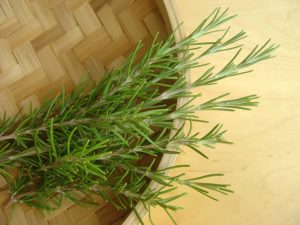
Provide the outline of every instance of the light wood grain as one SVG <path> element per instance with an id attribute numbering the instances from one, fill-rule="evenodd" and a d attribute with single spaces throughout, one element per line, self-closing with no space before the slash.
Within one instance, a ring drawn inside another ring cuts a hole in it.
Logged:
<path id="1" fill-rule="evenodd" d="M 250 75 L 223 80 L 219 85 L 207 88 L 200 88 L 195 92 L 202 92 L 204 96 L 198 103 L 209 97 L 212 97 L 225 92 L 231 92 L 233 96 L 240 96 L 255 93 L 261 97 L 260 106 L 249 112 L 242 111 L 233 113 L 215 112 L 198 112 L 201 118 L 211 121 L 210 125 L 200 124 L 195 126 L 194 130 L 203 133 L 211 126 L 221 121 L 228 130 L 227 138 L 236 144 L 228 146 L 220 145 L 214 150 L 205 150 L 210 160 L 200 159 L 193 153 L 186 149 L 184 155 L 178 157 L 177 164 L 191 164 L 192 166 L 187 172 L 188 176 L 192 177 L 213 172 L 224 172 L 226 176 L 221 179 L 213 180 L 232 184 L 232 188 L 236 193 L 225 197 L 218 195 L 220 202 L 215 202 L 200 196 L 196 193 L 185 188 L 180 188 L 177 192 L 190 191 L 190 195 L 176 202 L 185 209 L 174 214 L 175 219 L 179 225 L 300 225 L 300 219 L 300 102 L 300 0 L 254 0 L 176 0 L 187 33 L 191 32 L 207 14 L 217 6 L 230 7 L 230 12 L 240 14 L 232 23 L 233 30 L 246 29 L 249 37 L 245 40 L 247 52 L 256 43 L 264 41 L 270 37 L 281 46 L 276 53 L 276 58 L 254 67 L 255 71 Z M 152 213 L 155 222 L 159 225 L 168 225 L 173 224 L 161 210 L 154 209 Z M 220 66 L 226 62 L 223 55 L 210 57 L 210 61 Z M 195 69 L 192 73 L 192 78 L 196 78 L 200 71 Z M 146 225 L 150 224 L 146 218 Z"/>

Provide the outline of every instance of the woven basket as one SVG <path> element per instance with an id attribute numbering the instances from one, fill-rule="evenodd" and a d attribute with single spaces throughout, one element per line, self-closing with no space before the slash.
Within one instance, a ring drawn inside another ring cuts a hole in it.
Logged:
<path id="1" fill-rule="evenodd" d="M 147 50 L 157 32 L 159 32 L 159 38 L 164 39 L 172 28 L 176 27 L 179 22 L 175 3 L 171 0 L 35 0 L 0 0 L 0 117 L 6 111 L 7 115 L 13 116 L 19 112 L 26 113 L 30 102 L 33 107 L 38 107 L 43 100 L 51 94 L 55 95 L 64 83 L 66 91 L 71 91 L 81 79 L 84 74 L 88 80 L 99 81 L 105 72 L 119 66 L 134 48 L 138 41 L 142 40 L 145 45 L 140 55 Z M 134 213 L 130 212 L 118 211 L 113 207 L 95 196 L 98 206 L 87 208 L 83 208 L 68 201 L 64 201 L 62 207 L 58 210 L 43 216 L 40 211 L 21 204 L 15 206 L 11 220 L 7 221 L 8 211 L 4 206 L 8 195 L 0 191 L 0 225 L 113 225 L 122 224 L 126 225 L 139 223 Z M 172 165 L 175 159 L 172 155 L 164 155 L 159 166 L 161 168 Z M 139 203 L 136 210 L 143 216 L 147 212 Z M 185 35 L 180 28 L 175 35 L 178 40 Z M 182 105 L 184 100 L 178 99 L 178 105 Z M 6 184 L 0 179 L 0 188 Z M 174 126 L 178 126 L 176 120 Z M 152 182 L 150 186 L 156 186 Z"/>

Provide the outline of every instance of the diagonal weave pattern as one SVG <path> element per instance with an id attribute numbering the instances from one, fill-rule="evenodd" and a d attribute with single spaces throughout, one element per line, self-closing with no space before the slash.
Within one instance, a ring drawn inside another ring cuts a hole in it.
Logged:
<path id="1" fill-rule="evenodd" d="M 134 48 L 138 41 L 142 40 L 145 45 L 141 53 L 147 49 L 157 32 L 161 33 L 159 38 L 166 38 L 166 27 L 154 0 L 0 0 L 0 118 L 5 112 L 9 116 L 14 116 L 20 111 L 24 113 L 28 112 L 30 101 L 33 108 L 37 107 L 49 94 L 51 90 L 52 95 L 58 92 L 63 84 L 68 91 L 72 90 L 84 74 L 90 81 L 99 81 L 105 72 L 119 66 Z M 13 210 L 13 216 L 9 222 L 6 218 L 10 211 L 4 207 L 8 197 L 3 191 L 0 195 L 0 203 L 2 207 L 0 211 L 0 225 L 95 225 L 122 224 L 127 213 L 116 211 L 113 207 L 95 198 L 99 205 L 95 207 L 91 207 L 86 209 L 67 201 L 63 202 L 63 208 L 43 217 L 40 211 L 21 205 L 16 206 Z M 6 184 L 0 179 L 0 188 Z"/>
<path id="2" fill-rule="evenodd" d="M 32 101 L 33 106 L 38 106 L 41 101 L 47 97 L 51 89 L 56 90 L 60 88 L 63 83 L 69 91 L 80 81 L 83 74 L 89 71 L 88 79 L 99 80 L 105 71 L 116 67 L 122 63 L 127 55 L 131 52 L 139 40 L 143 40 L 146 49 L 151 42 L 158 30 L 163 38 L 166 34 L 165 27 L 154 0 L 32 0 L 0 0 L 0 115 L 6 110 L 9 116 L 13 116 L 21 109 L 26 112 L 28 103 Z"/>

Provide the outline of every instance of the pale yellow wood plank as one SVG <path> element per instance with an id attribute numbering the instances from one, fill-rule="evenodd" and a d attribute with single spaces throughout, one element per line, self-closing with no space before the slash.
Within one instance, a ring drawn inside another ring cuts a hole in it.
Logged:
<path id="1" fill-rule="evenodd" d="M 40 0 L 31 0 L 30 3 L 31 8 L 35 14 L 36 17 L 42 26 L 44 30 L 48 30 L 57 24 L 57 22 L 53 14 L 49 9 L 45 2 Z"/>
<path id="2" fill-rule="evenodd" d="M 17 48 L 13 51 L 16 58 L 21 67 L 24 74 L 25 75 L 29 74 L 34 71 L 41 67 L 41 65 L 39 60 L 36 54 L 31 45 L 32 44 L 26 44 Z"/>
<path id="3" fill-rule="evenodd" d="M 97 14 L 101 21 L 104 26 L 112 38 L 113 39 L 115 39 L 122 35 L 123 33 L 122 29 L 110 6 L 109 7 L 106 3 L 105 5 L 103 5 L 97 13 Z"/>
<path id="4" fill-rule="evenodd" d="M 66 69 L 72 80 L 75 85 L 79 83 L 83 78 L 83 77 L 88 76 L 87 72 L 84 67 L 79 61 L 75 55 L 72 51 L 68 52 L 64 52 L 61 56 L 63 64 Z"/>
<path id="5" fill-rule="evenodd" d="M 99 221 L 96 215 L 94 215 L 96 214 L 92 215 L 88 217 L 84 220 L 79 223 L 78 225 L 99 225 Z"/>
<path id="6" fill-rule="evenodd" d="M 115 58 L 127 52 L 132 46 L 131 42 L 129 40 L 125 34 L 114 40 L 104 48 L 103 49 L 99 49 L 95 54 L 96 59 L 104 65 L 106 65 L 110 63 Z"/>
<path id="7" fill-rule="evenodd" d="M 6 225 L 8 225 L 8 221 L 7 214 L 5 211 L 7 210 L 3 209 L 5 208 L 3 207 L 2 208 L 0 211 L 0 224 L 3 225 L 1 224 Z M 2 206 L 6 205 L 4 204 L 7 204 L 8 198 L 7 192 L 2 192 L 2 194 L 0 196 L 0 203 Z"/>
<path id="8" fill-rule="evenodd" d="M 49 84 L 49 80 L 47 76 L 44 71 L 45 70 L 39 69 L 21 79 L 20 79 L 16 82 L 15 82 L 8 86 L 8 88 L 16 102 L 20 101 L 28 96 L 29 96 L 42 87 L 47 86 L 45 85 Z"/>
<path id="9" fill-rule="evenodd" d="M 157 7 L 156 4 L 153 4 L 153 0 L 136 0 L 132 5 L 133 10 L 134 10 L 139 17 L 142 18 L 144 17 L 153 11 Z"/>
<path id="10" fill-rule="evenodd" d="M 67 213 L 61 213 L 59 214 L 50 220 L 49 221 L 49 225 L 75 225 L 72 222 L 71 218 L 70 217 Z"/>
<path id="11" fill-rule="evenodd" d="M 11 117 L 15 116 L 18 112 L 18 108 L 15 101 L 14 100 L 13 96 L 12 96 L 10 91 L 6 89 L 4 89 L 0 91 L 0 118 L 4 118 L 3 117 L 6 112 L 6 117 Z"/>
<path id="12" fill-rule="evenodd" d="M 6 209 L 6 216 L 8 217 L 9 225 L 29 225 L 26 220 L 24 213 L 20 205 L 14 205 L 14 206 L 7 208 Z"/>
<path id="13" fill-rule="evenodd" d="M 25 217 L 28 224 L 29 225 L 49 225 L 41 213 L 42 212 L 38 209 L 31 209 L 29 210 L 25 213 Z"/>
<path id="14" fill-rule="evenodd" d="M 53 42 L 65 34 L 65 33 L 62 27 L 59 24 L 50 29 L 46 32 L 44 32 L 40 35 L 31 41 L 31 43 L 35 50 L 39 50 L 40 49 L 46 45 L 51 43 Z"/>
<path id="15" fill-rule="evenodd" d="M 10 5 L 8 0 L 1 0 L 0 3 L 0 7 L 5 15 L 6 18 L 9 18 L 14 16 L 15 14 Z"/>
<path id="16" fill-rule="evenodd" d="M 8 36 L 7 40 L 11 49 L 14 49 L 25 43 L 30 41 L 37 37 L 41 34 L 43 30 L 41 24 L 36 20 L 34 20 L 28 24 L 10 35 L 11 36 Z"/>
<path id="17" fill-rule="evenodd" d="M 85 3 L 89 2 L 91 0 L 65 0 L 65 5 L 72 11 L 76 10 L 77 9 Z"/>
<path id="18" fill-rule="evenodd" d="M 18 19 L 19 23 L 23 26 L 29 23 L 34 20 L 34 17 L 32 12 L 29 6 L 28 5 L 26 0 L 9 0 L 9 3 L 15 14 Z"/>
<path id="19" fill-rule="evenodd" d="M 111 7 L 115 14 L 119 14 L 122 11 L 126 9 L 133 4 L 135 0 L 109 0 L 111 1 L 106 1 L 108 2 L 110 7 Z"/>
<path id="20" fill-rule="evenodd" d="M 11 68 L 6 70 L 2 72 L 0 72 L 0 89 L 5 87 L 15 82 L 24 77 L 23 71 L 22 70 L 20 66 L 21 65 L 16 65 L 12 67 Z"/>
<path id="21" fill-rule="evenodd" d="M 102 7 L 100 6 L 103 6 L 106 2 L 108 0 L 90 0 L 90 4 L 96 13 L 100 8 Z"/>
<path id="22" fill-rule="evenodd" d="M 0 37 L 7 37 L 15 31 L 20 27 L 20 25 L 16 17 L 14 17 L 16 16 L 12 17 L 8 19 L 4 22 L 0 24 Z"/>
<path id="23" fill-rule="evenodd" d="M 95 57 L 89 57 L 84 63 L 93 80 L 98 81 L 100 81 L 103 77 L 103 76 L 106 72 L 106 71 L 102 63 L 98 61 Z"/>
<path id="24" fill-rule="evenodd" d="M 63 66 L 62 66 L 53 50 L 49 45 L 46 46 L 37 52 L 38 55 L 42 65 L 46 73 L 51 81 L 54 81 L 63 77 L 66 73 L 66 72 Z"/>
<path id="25" fill-rule="evenodd" d="M 45 1 L 47 6 L 51 9 L 53 9 L 57 7 L 57 6 L 63 2 L 63 0 L 43 0 Z"/>
<path id="26" fill-rule="evenodd" d="M 2 9 L 1 7 L 0 9 L 0 24 L 6 21 L 7 19 L 7 18 L 3 10 Z"/>
<path id="27" fill-rule="evenodd" d="M 101 27 L 94 32 L 88 36 L 80 43 L 74 48 L 74 51 L 79 60 L 83 62 L 83 61 L 96 52 L 103 49 L 105 47 L 111 42 L 111 39 L 106 31 L 103 27 Z"/>
<path id="28" fill-rule="evenodd" d="M 122 11 L 119 15 L 119 19 L 126 33 L 133 44 L 135 44 L 139 41 L 144 39 L 144 38 L 148 36 L 148 32 L 144 25 L 140 20 L 134 11 L 130 8 L 127 9 Z"/>
<path id="29" fill-rule="evenodd" d="M 5 216 L 2 210 L 0 210 L 0 224 L 3 225 L 1 224 L 6 225 L 7 225 L 6 219 L 7 221 L 6 214 Z"/>
<path id="30" fill-rule="evenodd" d="M 90 5 L 91 4 L 86 3 L 82 5 L 74 12 L 74 17 L 75 17 L 80 27 L 85 35 L 88 35 L 92 33 L 102 26 L 101 25 L 95 13 Z"/>
<path id="31" fill-rule="evenodd" d="M 93 11 L 98 11 L 103 5 L 107 3 L 107 0 L 90 0 L 90 3 L 91 7 L 95 10 Z"/>
<path id="32" fill-rule="evenodd" d="M 153 11 L 145 16 L 144 19 L 143 19 L 152 36 L 154 37 L 159 33 L 157 40 L 160 41 L 166 38 L 167 36 L 166 29 L 158 11 Z"/>
<path id="33" fill-rule="evenodd" d="M 62 2 L 55 6 L 55 7 L 53 10 L 55 16 L 58 21 L 65 31 L 68 32 L 76 28 L 77 25 L 75 20 L 73 16 L 71 11 L 67 7 L 64 3 L 65 2 Z"/>
<path id="34" fill-rule="evenodd" d="M 9 69 L 17 64 L 16 60 L 13 55 L 6 40 L 4 39 L 0 39 L 0 72 Z"/>
<path id="35" fill-rule="evenodd" d="M 59 55 L 63 52 L 65 52 L 71 49 L 72 48 L 84 39 L 84 36 L 82 32 L 78 26 L 72 30 L 68 32 L 64 35 L 55 41 L 54 41 L 52 45 L 57 55 Z"/>

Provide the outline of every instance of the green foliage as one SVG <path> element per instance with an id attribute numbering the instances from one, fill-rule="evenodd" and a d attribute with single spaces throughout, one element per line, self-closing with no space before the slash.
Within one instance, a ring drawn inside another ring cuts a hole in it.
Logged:
<path id="1" fill-rule="evenodd" d="M 256 63 L 269 58 L 276 47 L 267 42 L 261 47 L 256 46 L 242 61 L 236 62 L 242 46 L 239 41 L 246 37 L 244 30 L 227 39 L 228 29 L 219 29 L 220 26 L 234 17 L 227 15 L 227 10 L 216 9 L 188 36 L 177 44 L 173 35 L 163 42 L 154 41 L 147 53 L 136 63 L 136 57 L 142 45 L 141 42 L 125 63 L 118 69 L 108 73 L 104 79 L 87 92 L 83 84 L 69 95 L 64 90 L 58 95 L 42 104 L 40 108 L 33 110 L 27 115 L 20 115 L 14 118 L 2 118 L 0 129 L 0 174 L 6 179 L 11 197 L 10 204 L 21 202 L 33 207 L 49 210 L 59 208 L 63 198 L 80 203 L 79 193 L 88 196 L 92 193 L 96 194 L 119 209 L 133 209 L 140 200 L 148 210 L 150 206 L 161 206 L 169 215 L 169 210 L 179 209 L 172 202 L 184 194 L 171 196 L 177 185 L 185 185 L 205 196 L 215 199 L 211 192 L 229 193 L 228 185 L 205 182 L 202 180 L 221 175 L 213 174 L 191 179 L 184 178 L 184 174 L 171 176 L 168 172 L 182 166 L 175 166 L 158 170 L 156 166 L 162 154 L 181 154 L 181 146 L 186 146 L 207 158 L 202 147 L 214 147 L 217 143 L 230 144 L 224 137 L 225 130 L 218 124 L 203 136 L 183 131 L 184 126 L 191 126 L 192 122 L 202 121 L 193 113 L 199 110 L 220 110 L 233 111 L 237 109 L 248 109 L 257 104 L 255 95 L 229 100 L 222 100 L 227 95 L 222 95 L 199 105 L 192 105 L 193 100 L 201 95 L 192 94 L 193 88 L 214 84 L 225 78 L 251 72 L 244 69 Z M 191 68 L 207 66 L 209 64 L 198 64 L 199 59 L 212 54 L 230 50 L 238 50 L 233 58 L 218 72 L 214 73 L 214 67 L 209 67 L 192 85 L 187 82 L 183 74 Z M 213 32 L 223 32 L 220 38 L 212 42 L 202 42 L 198 39 Z M 185 97 L 191 100 L 186 104 L 176 109 L 176 99 Z M 194 55 L 191 50 L 205 48 L 199 55 Z M 150 180 L 159 184 L 157 188 L 148 187 Z M 174 128 L 174 119 L 182 122 L 180 128 Z M 11 168 L 15 168 L 18 172 L 17 176 L 10 175 Z M 140 163 L 149 157 L 148 163 Z"/>

